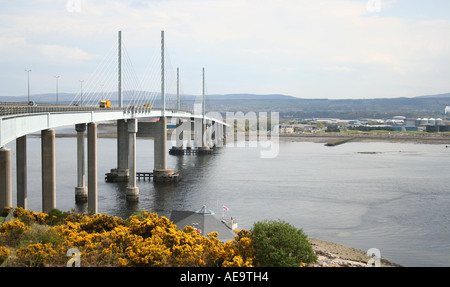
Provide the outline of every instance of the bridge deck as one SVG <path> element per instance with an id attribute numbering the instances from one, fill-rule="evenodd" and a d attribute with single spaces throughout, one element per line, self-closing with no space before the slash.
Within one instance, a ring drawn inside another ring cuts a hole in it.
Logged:
<path id="1" fill-rule="evenodd" d="M 142 118 L 154 118 L 164 116 L 168 118 L 192 118 L 200 119 L 204 116 L 193 114 L 187 111 L 167 110 L 163 111 L 159 109 L 140 107 L 116 108 L 108 108 L 77 106 L 57 106 L 53 105 L 39 106 L 15 105 L 2 103 L 0 106 L 0 148 L 17 138 L 25 135 L 43 130 L 84 123 L 114 121 L 112 120 Z M 215 122 L 222 125 L 230 126 L 221 120 L 206 116 L 205 119 L 209 122 Z"/>

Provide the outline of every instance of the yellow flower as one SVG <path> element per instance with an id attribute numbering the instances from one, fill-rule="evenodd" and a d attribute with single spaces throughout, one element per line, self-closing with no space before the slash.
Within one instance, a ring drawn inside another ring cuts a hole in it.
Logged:
<path id="1" fill-rule="evenodd" d="M 2 224 L 1 226 L 0 224 L 0 233 L 12 233 L 10 232 L 19 233 L 23 233 L 31 229 L 31 227 L 26 225 L 22 222 L 19 220 L 13 220 L 15 221 L 10 221 Z"/>
<path id="2" fill-rule="evenodd" d="M 32 267 L 37 267 L 41 266 L 49 259 L 50 259 L 58 253 L 51 247 L 53 246 L 49 243 L 44 244 L 40 243 L 31 244 L 26 247 L 19 248 L 15 253 L 17 258 L 22 265 Z"/>
<path id="3" fill-rule="evenodd" d="M 4 261 L 5 260 L 9 257 L 10 253 L 9 249 L 5 248 L 7 247 L 1 246 L 0 247 L 0 263 L 1 265 Z"/>

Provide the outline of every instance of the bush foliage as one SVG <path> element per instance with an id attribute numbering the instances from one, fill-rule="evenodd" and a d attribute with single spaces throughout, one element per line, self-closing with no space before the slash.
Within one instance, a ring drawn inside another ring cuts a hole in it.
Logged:
<path id="1" fill-rule="evenodd" d="M 316 262 L 317 258 L 306 236 L 301 229 L 298 229 L 288 223 L 281 221 L 265 221 L 261 222 L 256 222 L 251 230 L 252 234 L 252 242 L 255 252 L 255 265 L 262 267 L 267 267 L 271 266 L 280 267 L 293 267 L 301 265 L 303 263 L 311 263 Z"/>
<path id="2" fill-rule="evenodd" d="M 302 263 L 314 261 L 314 256 L 310 254 L 311 245 L 306 246 L 306 236 L 300 231 L 294 228 L 288 228 L 284 224 L 267 222 L 255 224 L 252 231 L 244 230 L 237 231 L 234 240 L 224 243 L 220 242 L 215 231 L 204 237 L 189 225 L 181 231 L 169 220 L 154 213 L 144 211 L 131 216 L 127 219 L 101 214 L 90 215 L 54 210 L 47 214 L 34 212 L 15 207 L 13 220 L 0 225 L 0 266 L 65 266 L 69 258 L 66 253 L 70 248 L 77 248 L 80 252 L 80 266 L 124 266 L 209 267 L 293 266 L 302 266 Z M 11 209 L 6 207 L 1 216 L 7 214 Z M 264 240 L 263 236 L 268 236 L 270 240 Z M 285 239 L 279 238 L 282 233 Z M 262 256 L 266 251 L 268 256 Z"/>

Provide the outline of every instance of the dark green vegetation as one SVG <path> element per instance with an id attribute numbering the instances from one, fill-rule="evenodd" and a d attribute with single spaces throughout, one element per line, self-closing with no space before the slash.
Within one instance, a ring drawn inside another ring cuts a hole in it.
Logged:
<path id="1" fill-rule="evenodd" d="M 279 112 L 281 118 L 290 119 L 333 118 L 345 119 L 366 118 L 390 118 L 400 115 L 410 118 L 427 117 L 444 117 L 444 111 L 446 106 L 450 106 L 450 93 L 447 94 L 406 98 L 407 97 L 391 98 L 363 99 L 327 99 L 299 98 L 282 95 L 251 95 L 247 94 L 225 95 L 214 95 L 208 96 L 206 105 L 210 111 L 228 111 L 235 112 L 240 111 L 244 112 L 254 111 Z M 193 97 L 186 97 L 187 102 L 193 101 Z"/>
<path id="2" fill-rule="evenodd" d="M 306 236 L 301 229 L 296 228 L 290 224 L 283 221 L 262 221 L 254 223 L 251 231 L 253 235 L 252 239 L 252 243 L 255 254 L 255 266 L 264 267 L 297 267 L 303 263 L 310 263 L 315 262 L 317 258 Z"/>

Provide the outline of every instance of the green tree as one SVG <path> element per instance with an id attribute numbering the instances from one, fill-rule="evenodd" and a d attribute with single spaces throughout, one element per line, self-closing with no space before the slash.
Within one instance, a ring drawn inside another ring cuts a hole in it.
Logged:
<path id="1" fill-rule="evenodd" d="M 255 266 L 262 267 L 297 267 L 302 263 L 311 263 L 316 261 L 317 257 L 313 251 L 312 247 L 302 229 L 298 229 L 288 223 L 281 221 L 264 221 L 254 223 L 251 231 L 253 235 L 252 238 L 252 243 L 255 254 Z"/>
<path id="2" fill-rule="evenodd" d="M 326 133 L 327 132 L 340 132 L 340 130 L 338 126 L 336 125 L 327 125 Z"/>

